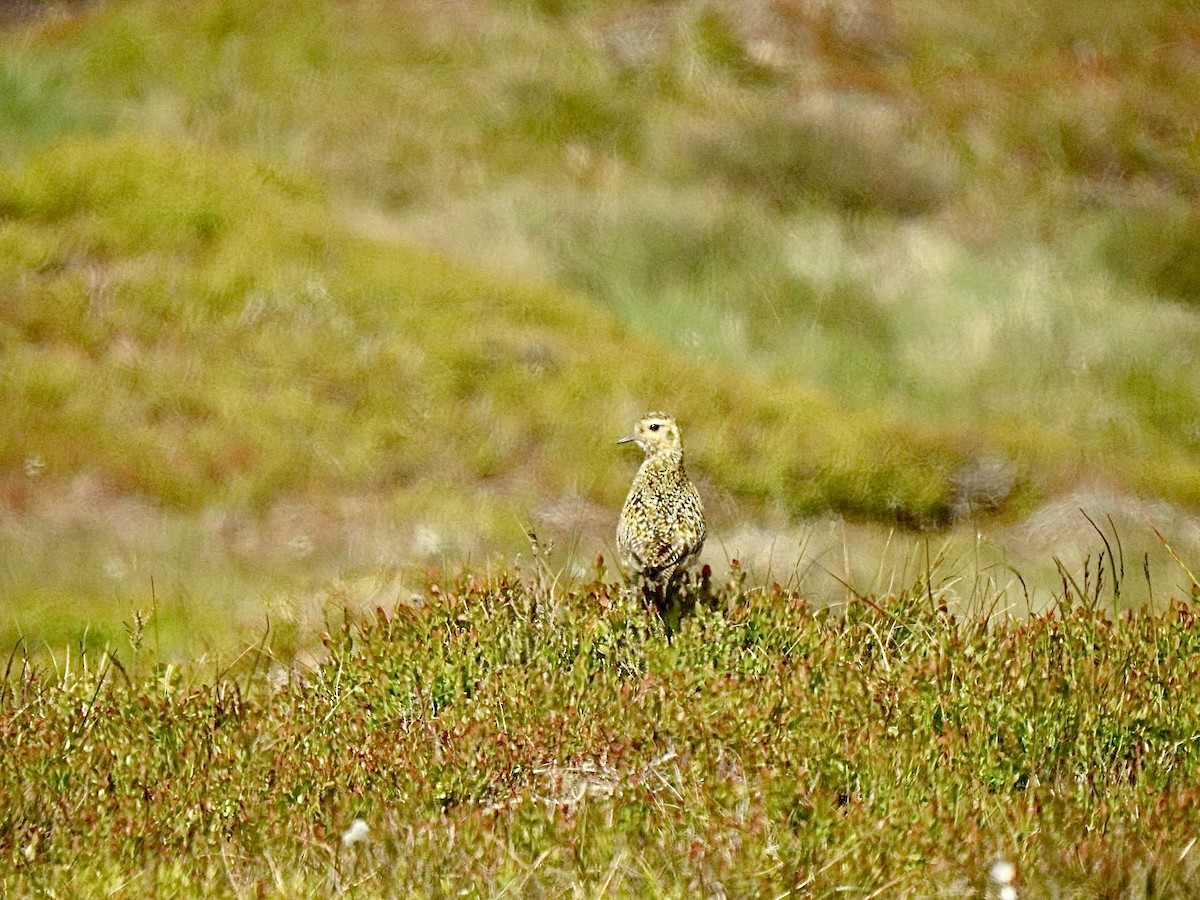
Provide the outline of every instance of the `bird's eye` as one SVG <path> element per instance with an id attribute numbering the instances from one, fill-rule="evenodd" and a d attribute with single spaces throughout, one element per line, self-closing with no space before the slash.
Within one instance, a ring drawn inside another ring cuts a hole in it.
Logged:
<path id="1" fill-rule="evenodd" d="M 656 423 L 649 424 L 649 429 L 652 431 L 658 431 L 661 427 L 660 423 Z"/>

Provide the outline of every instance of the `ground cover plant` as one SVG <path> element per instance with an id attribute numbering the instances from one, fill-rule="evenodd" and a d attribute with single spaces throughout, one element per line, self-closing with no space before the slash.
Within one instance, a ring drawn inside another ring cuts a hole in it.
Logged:
<path id="1" fill-rule="evenodd" d="M 836 896 L 980 896 L 993 860 L 1009 860 L 1028 896 L 1183 897 L 1199 888 L 1195 811 L 1200 774 L 1200 691 L 1192 672 L 1200 635 L 1188 604 L 1174 600 L 1138 614 L 1113 614 L 1097 584 L 1085 598 L 1070 585 L 1048 613 L 1013 620 L 960 609 L 935 575 L 891 596 L 852 596 L 841 608 L 810 606 L 800 588 L 746 588 L 743 573 L 691 586 L 694 608 L 670 629 L 604 576 L 572 586 L 533 566 L 525 572 L 428 573 L 425 588 L 364 616 L 331 612 L 320 660 L 304 664 L 274 655 L 269 632 L 234 667 L 206 673 L 155 659 L 152 621 L 131 620 L 128 644 L 39 666 L 17 649 L 0 690 L 0 880 L 9 894 L 335 895 Z"/>
<path id="2" fill-rule="evenodd" d="M 460 534 L 440 551 L 469 553 L 485 539 L 503 543 L 543 506 L 563 498 L 593 510 L 618 506 L 627 476 L 597 418 L 627 426 L 642 397 L 666 395 L 681 378 L 693 392 L 676 403 L 682 417 L 704 403 L 740 411 L 693 454 L 729 491 L 798 512 L 828 507 L 918 522 L 945 520 L 954 490 L 952 477 L 969 450 L 890 420 L 856 415 L 800 386 L 754 378 L 735 381 L 621 328 L 579 299 L 549 287 L 497 280 L 427 251 L 364 238 L 336 225 L 313 184 L 214 151 L 123 137 L 60 142 L 0 179 L 4 267 L 13 287 L 0 318 L 7 330 L 6 377 L 0 385 L 8 426 L 0 437 L 7 503 L 36 521 L 68 506 L 80 531 L 107 527 L 94 549 L 68 532 L 65 540 L 76 566 L 49 566 L 39 547 L 62 547 L 50 528 L 11 536 L 30 556 L 15 554 L 9 577 L 31 608 L 65 592 L 92 609 L 111 605 L 114 586 L 181 594 L 204 567 L 265 570 L 250 582 L 261 590 L 313 555 L 345 562 L 345 543 L 375 520 L 390 519 L 392 542 L 408 541 L 417 526 Z M 288 501 L 314 512 L 257 545 L 239 551 L 240 522 L 262 523 Z M 115 576 L 89 581 L 87 574 L 107 566 Z M 141 551 L 156 559 L 147 571 L 136 563 Z M 160 528 L 164 515 L 192 527 Z M 342 522 L 332 535 L 322 519 Z M 189 555 L 207 544 L 199 565 Z M 381 562 L 361 553 L 359 566 Z"/>
<path id="3" fill-rule="evenodd" d="M 992 860 L 1014 862 L 1020 891 L 1035 896 L 1190 896 L 1198 894 L 1195 814 L 1200 703 L 1193 673 L 1200 492 L 1198 117 L 1200 22 L 1188 3 L 1070 0 L 1041 9 L 987 1 L 497 0 L 471 2 L 116 1 L 0 4 L 0 654 L 0 878 L 6 894 L 446 894 L 979 896 Z M 710 522 L 705 561 L 724 575 L 692 586 L 693 608 L 650 617 L 600 564 L 635 463 L 611 444 L 640 414 L 659 407 L 678 416 Z M 531 527 L 559 545 L 529 554 Z"/>
<path id="4" fill-rule="evenodd" d="M 520 550 L 526 525 L 602 550 L 628 474 L 607 446 L 640 413 L 665 405 L 687 425 L 693 471 L 711 502 L 715 533 L 794 528 L 823 515 L 905 528 L 1008 525 L 1081 486 L 1174 503 L 1174 520 L 1197 505 L 1199 384 L 1189 363 L 1199 330 L 1187 260 L 1195 228 L 1193 15 L 1177 5 L 1117 3 L 1100 22 L 1087 3 L 1014 21 L 1005 5 L 857 3 L 844 12 L 788 2 L 379 4 L 194 3 L 181 8 L 147 0 L 7 9 L 0 69 L 0 268 L 5 282 L 0 312 L 0 490 L 6 635 L 63 645 L 85 632 L 101 643 L 120 632 L 119 612 L 153 592 L 194 616 L 244 625 L 296 587 L 319 585 L 343 571 L 414 561 L 446 565 Z M 1194 528 L 1171 535 L 1190 552 Z"/>

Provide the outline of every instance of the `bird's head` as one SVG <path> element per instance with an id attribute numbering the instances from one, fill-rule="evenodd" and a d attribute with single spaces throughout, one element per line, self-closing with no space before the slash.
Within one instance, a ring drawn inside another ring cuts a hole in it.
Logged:
<path id="1" fill-rule="evenodd" d="M 635 442 L 649 457 L 660 453 L 681 450 L 681 438 L 679 428 L 674 418 L 662 412 L 651 412 L 636 423 L 631 434 L 620 439 L 617 443 Z"/>

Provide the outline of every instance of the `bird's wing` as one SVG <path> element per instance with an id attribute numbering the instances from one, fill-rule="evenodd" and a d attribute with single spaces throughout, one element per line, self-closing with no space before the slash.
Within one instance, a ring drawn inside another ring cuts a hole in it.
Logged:
<path id="1" fill-rule="evenodd" d="M 699 552 L 704 540 L 704 534 L 678 534 L 671 542 L 653 539 L 632 541 L 630 546 L 640 570 L 650 578 L 657 577 L 661 573 L 678 565 L 688 557 Z"/>

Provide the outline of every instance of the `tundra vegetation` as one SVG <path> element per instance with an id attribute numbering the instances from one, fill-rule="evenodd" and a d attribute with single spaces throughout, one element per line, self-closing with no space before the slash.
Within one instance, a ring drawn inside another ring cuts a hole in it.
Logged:
<path id="1" fill-rule="evenodd" d="M 4 886 L 18 892 L 664 893 L 973 893 L 999 856 L 1039 893 L 1195 895 L 1194 794 L 1200 696 L 1189 675 L 1200 500 L 1200 148 L 1200 19 L 1186 2 L 1074 1 L 1036 8 L 993 2 L 733 0 L 492 0 L 480 3 L 128 1 L 0 4 L 0 645 L 11 658 L 1 690 Z M 706 502 L 710 579 L 692 586 L 695 609 L 666 625 L 631 606 L 602 562 L 635 464 L 612 443 L 652 408 L 669 408 L 688 432 L 688 469 Z M 368 839 L 340 843 L 358 817 Z"/>

